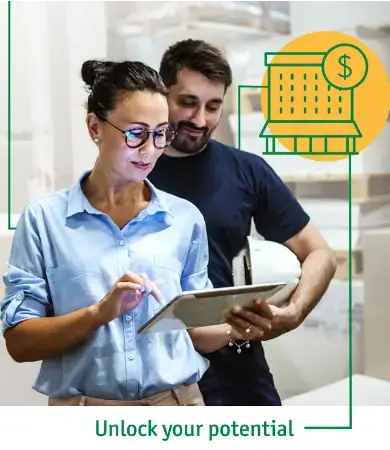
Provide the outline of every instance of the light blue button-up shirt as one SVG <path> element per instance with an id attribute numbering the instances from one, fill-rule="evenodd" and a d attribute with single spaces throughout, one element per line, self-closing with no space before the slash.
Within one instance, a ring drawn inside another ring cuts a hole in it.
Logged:
<path id="1" fill-rule="evenodd" d="M 6 295 L 1 307 L 2 332 L 27 319 L 55 315 L 63 315 L 98 302 L 111 288 L 118 278 L 126 272 L 145 273 L 152 279 L 161 279 L 166 282 L 160 289 L 166 303 L 184 290 L 194 290 L 212 287 L 207 274 L 208 248 L 205 224 L 202 215 L 196 207 L 187 201 L 158 190 L 146 180 L 152 191 L 152 197 L 148 207 L 120 230 L 108 216 L 94 208 L 83 194 L 80 183 L 86 172 L 73 187 L 46 196 L 29 204 L 19 219 L 15 233 L 7 272 L 4 276 Z M 139 336 L 136 331 L 162 307 L 151 295 L 134 310 L 101 327 L 78 347 L 57 357 L 43 361 L 34 388 L 39 392 L 52 397 L 64 397 L 81 394 L 98 398 L 126 400 L 141 399 L 185 383 L 195 383 L 200 379 L 209 366 L 208 360 L 197 353 L 186 330 Z"/>

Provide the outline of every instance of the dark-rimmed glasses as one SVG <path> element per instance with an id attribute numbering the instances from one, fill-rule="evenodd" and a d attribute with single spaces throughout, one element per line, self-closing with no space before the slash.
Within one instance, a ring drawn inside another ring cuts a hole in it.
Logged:
<path id="1" fill-rule="evenodd" d="M 154 146 L 158 149 L 163 149 L 170 145 L 177 133 L 169 126 L 165 126 L 160 129 L 150 130 L 145 126 L 140 124 L 135 124 L 125 131 L 119 128 L 106 119 L 100 116 L 96 116 L 101 120 L 109 124 L 116 129 L 121 132 L 124 136 L 126 145 L 130 148 L 138 148 L 145 144 L 151 135 L 153 136 L 153 140 Z"/>

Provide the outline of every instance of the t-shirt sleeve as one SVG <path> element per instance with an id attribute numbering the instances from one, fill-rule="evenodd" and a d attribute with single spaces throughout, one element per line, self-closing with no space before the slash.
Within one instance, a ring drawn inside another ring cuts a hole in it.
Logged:
<path id="1" fill-rule="evenodd" d="M 270 166 L 270 165 L 263 160 L 259 158 L 255 172 L 256 184 L 255 182 L 256 195 L 256 199 L 254 215 L 254 222 L 257 232 L 265 239 L 281 243 L 285 242 L 297 234 L 308 224 L 310 217 L 303 208 L 290 190 Z"/>

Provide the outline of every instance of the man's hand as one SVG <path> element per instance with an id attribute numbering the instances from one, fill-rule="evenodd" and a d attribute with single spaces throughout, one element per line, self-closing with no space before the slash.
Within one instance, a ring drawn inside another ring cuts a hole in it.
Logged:
<path id="1" fill-rule="evenodd" d="M 257 300 L 254 304 L 255 306 L 251 309 L 239 307 L 233 308 L 229 314 L 225 317 L 225 321 L 232 327 L 236 335 L 234 339 L 248 340 L 252 340 L 256 339 L 261 340 L 265 334 L 271 330 L 274 318 L 274 314 L 271 309 L 270 305 L 264 300 Z"/>
<path id="2" fill-rule="evenodd" d="M 301 315 L 295 303 L 290 303 L 284 307 L 277 307 L 269 304 L 269 306 L 273 314 L 273 319 L 271 325 L 271 329 L 267 330 L 262 336 L 261 340 L 268 340 L 276 338 L 284 334 L 294 330 L 299 327 L 302 321 Z M 256 301 L 253 309 L 257 312 L 257 306 Z"/>

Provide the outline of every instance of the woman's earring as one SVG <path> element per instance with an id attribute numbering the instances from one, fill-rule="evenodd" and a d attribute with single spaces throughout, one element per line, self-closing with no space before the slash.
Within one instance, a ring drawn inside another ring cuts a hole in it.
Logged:
<path id="1" fill-rule="evenodd" d="M 94 137 L 94 142 L 97 144 L 99 141 L 100 140 L 96 137 L 95 139 Z"/>

